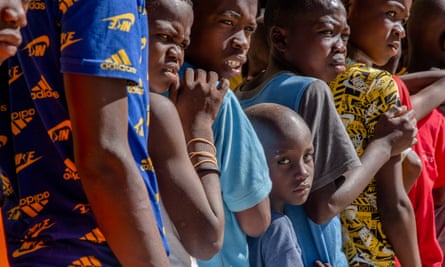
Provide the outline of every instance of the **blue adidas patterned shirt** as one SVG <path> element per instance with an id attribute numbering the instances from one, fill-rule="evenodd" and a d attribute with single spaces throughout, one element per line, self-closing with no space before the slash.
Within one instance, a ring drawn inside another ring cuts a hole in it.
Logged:
<path id="1" fill-rule="evenodd" d="M 147 78 L 148 46 L 148 27 L 144 0 L 119 1 L 79 0 L 75 1 L 33 0 L 29 4 L 28 25 L 22 31 L 24 39 L 17 56 L 9 61 L 9 79 L 10 89 L 2 88 L 0 92 L 0 125 L 11 125 L 10 129 L 6 127 L 0 127 L 0 163 L 4 202 L 3 211 L 11 265 L 16 266 L 29 266 L 30 261 L 35 266 L 115 266 L 119 265 L 96 224 L 81 185 L 79 176 L 73 158 L 73 148 L 70 122 L 65 99 L 62 73 L 76 73 L 106 77 L 128 79 L 129 122 L 128 129 L 129 141 L 135 161 L 146 184 L 161 233 L 163 229 L 158 205 L 159 195 L 156 179 L 146 147 L 148 135 L 148 114 L 149 106 Z"/>

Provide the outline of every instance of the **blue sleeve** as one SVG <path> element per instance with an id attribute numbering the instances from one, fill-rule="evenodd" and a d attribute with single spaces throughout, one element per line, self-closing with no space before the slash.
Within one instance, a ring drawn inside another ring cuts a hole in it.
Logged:
<path id="1" fill-rule="evenodd" d="M 141 50 L 148 47 L 148 29 L 143 20 L 147 21 L 144 2 L 140 0 L 134 1 L 110 0 L 105 1 L 93 0 L 88 0 L 81 3 L 75 1 L 68 7 L 69 3 L 59 3 L 61 13 L 60 17 L 61 27 L 61 72 L 88 74 L 99 76 L 120 78 L 132 80 L 139 84 L 141 76 L 145 77 L 147 67 L 140 64 L 145 61 L 140 57 L 148 57 L 147 51 L 141 55 Z M 135 40 L 130 42 L 127 40 Z"/>
<path id="2" fill-rule="evenodd" d="M 223 199 L 230 210 L 236 212 L 250 208 L 257 204 L 267 197 L 271 189 L 271 183 L 267 164 L 262 146 L 253 128 L 232 91 L 229 90 L 225 97 L 222 105 L 213 126 L 213 129 L 215 137 L 214 141 L 217 149 L 217 155 L 221 170 L 221 175 L 220 180 Z"/>
<path id="3" fill-rule="evenodd" d="M 275 215 L 269 227 L 261 237 L 255 239 L 258 243 L 258 247 L 261 252 L 261 257 L 257 257 L 257 262 L 252 267 L 258 266 L 269 267 L 274 267 L 278 266 L 283 267 L 304 267 L 300 248 L 297 241 L 295 233 L 289 220 L 286 216 L 282 215 L 279 216 Z M 260 265 L 258 261 L 263 262 Z"/>

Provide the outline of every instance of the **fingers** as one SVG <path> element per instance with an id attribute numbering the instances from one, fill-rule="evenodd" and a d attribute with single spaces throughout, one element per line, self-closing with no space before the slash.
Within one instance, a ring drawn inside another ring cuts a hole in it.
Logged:
<path id="1" fill-rule="evenodd" d="M 384 116 L 388 118 L 392 118 L 400 116 L 407 112 L 408 110 L 406 106 L 394 106 L 396 107 L 392 107 L 391 109 L 384 113 Z"/>

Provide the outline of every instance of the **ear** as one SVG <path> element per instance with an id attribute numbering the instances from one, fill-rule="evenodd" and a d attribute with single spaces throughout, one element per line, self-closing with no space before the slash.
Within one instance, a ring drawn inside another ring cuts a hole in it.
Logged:
<path id="1" fill-rule="evenodd" d="M 287 30 L 284 29 L 284 28 L 277 26 L 273 26 L 270 30 L 270 36 L 271 46 L 275 49 L 281 52 L 282 52 L 286 49 L 287 43 Z"/>

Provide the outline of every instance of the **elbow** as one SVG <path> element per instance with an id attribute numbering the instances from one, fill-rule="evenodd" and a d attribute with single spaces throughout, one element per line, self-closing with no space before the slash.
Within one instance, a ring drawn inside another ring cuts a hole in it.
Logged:
<path id="1" fill-rule="evenodd" d="M 251 237 L 258 237 L 260 236 L 266 231 L 270 224 L 271 218 L 270 213 L 269 215 L 265 215 L 262 219 L 258 220 L 255 224 L 245 225 L 240 225 L 241 228 L 245 234 Z"/>
<path id="2" fill-rule="evenodd" d="M 237 221 L 240 227 L 245 234 L 252 237 L 258 237 L 264 233 L 269 226 L 271 221 L 271 216 L 269 198 L 263 199 L 263 201 L 251 208 L 240 212 L 235 213 Z"/>
<path id="3" fill-rule="evenodd" d="M 382 219 L 383 222 L 388 222 L 389 224 L 396 225 L 399 223 L 409 219 L 414 218 L 415 214 L 411 203 L 407 196 L 406 198 L 401 199 L 398 201 L 396 201 L 396 204 L 390 203 L 386 203 L 382 205 L 380 205 L 380 212 Z"/>
<path id="4" fill-rule="evenodd" d="M 336 211 L 330 208 L 326 209 L 309 209 L 309 208 L 305 206 L 305 210 L 306 214 L 314 223 L 319 224 L 324 224 L 328 222 L 334 217 L 338 214 L 340 213 L 340 211 Z"/>
<path id="5" fill-rule="evenodd" d="M 185 248 L 190 255 L 200 260 L 209 260 L 216 254 L 221 250 L 223 242 L 223 230 L 219 231 L 214 231 L 210 232 L 208 231 L 205 232 L 201 231 L 192 238 L 191 238 L 190 242 L 185 242 L 184 245 Z"/>

